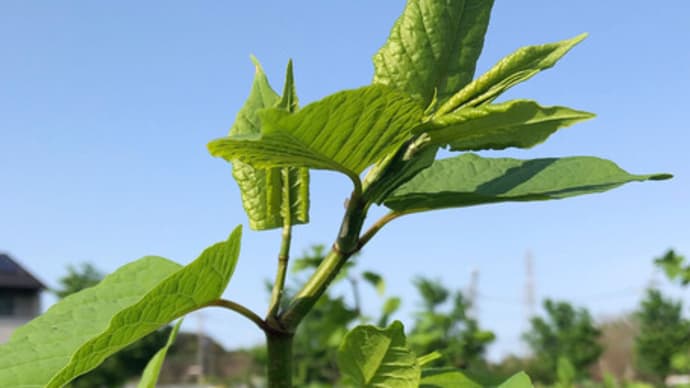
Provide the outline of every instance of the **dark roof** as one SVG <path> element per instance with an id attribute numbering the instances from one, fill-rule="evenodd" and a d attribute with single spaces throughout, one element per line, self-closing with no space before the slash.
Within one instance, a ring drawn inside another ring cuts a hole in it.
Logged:
<path id="1" fill-rule="evenodd" d="M 22 267 L 8 255 L 0 253 L 0 289 L 5 288 L 16 289 L 39 290 L 46 288 L 44 284 Z"/>

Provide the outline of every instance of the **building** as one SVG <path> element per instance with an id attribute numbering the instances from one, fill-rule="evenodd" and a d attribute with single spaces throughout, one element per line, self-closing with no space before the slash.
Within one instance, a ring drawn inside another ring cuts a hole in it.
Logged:
<path id="1" fill-rule="evenodd" d="M 41 311 L 40 300 L 40 293 L 46 288 L 44 284 L 23 268 L 7 254 L 0 253 L 0 343 L 6 342 L 14 330 L 39 315 Z"/>

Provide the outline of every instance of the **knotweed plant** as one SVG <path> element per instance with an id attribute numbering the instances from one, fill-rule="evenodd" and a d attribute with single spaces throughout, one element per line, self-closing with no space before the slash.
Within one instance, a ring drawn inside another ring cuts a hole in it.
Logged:
<path id="1" fill-rule="evenodd" d="M 225 307 L 251 320 L 266 335 L 269 365 L 266 380 L 269 387 L 291 387 L 292 342 L 295 331 L 350 257 L 364 247 L 386 224 L 398 218 L 421 212 L 511 201 L 540 201 L 606 191 L 629 182 L 668 179 L 668 174 L 632 175 L 610 161 L 594 157 L 557 157 L 526 160 L 484 157 L 471 152 L 535 147 L 559 129 L 593 117 L 591 113 L 560 106 L 543 106 L 527 98 L 496 102 L 501 93 L 551 67 L 586 36 L 582 34 L 563 41 L 520 48 L 499 61 L 487 72 L 475 78 L 475 65 L 480 54 L 493 5 L 492 0 L 409 0 L 386 41 L 374 57 L 373 82 L 360 88 L 340 91 L 300 108 L 290 61 L 281 93 L 274 91 L 257 60 L 254 82 L 245 104 L 241 107 L 228 136 L 209 142 L 210 154 L 230 162 L 252 230 L 283 229 L 271 299 L 264 317 L 235 302 L 221 298 L 240 254 L 241 228 L 236 227 L 227 240 L 209 247 L 187 267 L 164 258 L 148 256 L 121 267 L 96 286 L 66 298 L 39 317 L 16 331 L 8 343 L 0 347 L 0 386 L 5 387 L 60 387 L 95 367 L 127 345 L 189 313 L 211 306 Z M 402 323 L 394 322 L 390 327 L 359 326 L 344 338 L 337 361 L 343 377 L 342 384 L 367 387 L 472 386 L 459 370 L 423 369 L 436 355 L 415 355 L 407 348 Z M 288 264 L 292 226 L 309 222 L 309 169 L 329 170 L 346 175 L 353 184 L 333 247 L 299 291 L 288 301 L 282 301 Z M 175 337 L 175 329 L 167 346 L 149 363 L 140 386 L 154 387 L 166 350 Z M 371 206 L 383 206 L 391 211 L 365 229 L 364 221 Z M 532 386 L 523 373 L 503 384 L 506 388 Z M 441 148 L 458 154 L 449 158 L 436 158 Z"/>

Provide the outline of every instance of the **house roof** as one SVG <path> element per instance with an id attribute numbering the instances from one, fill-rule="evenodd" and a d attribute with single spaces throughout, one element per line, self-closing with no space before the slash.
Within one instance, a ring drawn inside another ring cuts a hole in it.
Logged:
<path id="1" fill-rule="evenodd" d="M 6 288 L 13 289 L 40 290 L 46 288 L 44 284 L 21 266 L 7 254 L 0 253 L 0 289 Z"/>

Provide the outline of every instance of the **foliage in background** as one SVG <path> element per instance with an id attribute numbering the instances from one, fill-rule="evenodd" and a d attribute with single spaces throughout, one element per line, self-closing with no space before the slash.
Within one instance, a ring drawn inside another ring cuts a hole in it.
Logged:
<path id="1" fill-rule="evenodd" d="M 165 345 L 170 333 L 170 327 L 165 327 L 146 336 L 105 360 L 100 366 L 88 373 L 79 377 L 69 384 L 72 388 L 112 387 L 119 387 L 132 378 L 139 376 L 151 358 Z M 100 282 L 104 276 L 102 272 L 90 263 L 83 263 L 78 266 L 68 266 L 66 275 L 57 280 L 60 286 L 51 291 L 61 298 L 66 297 L 83 289 L 94 286 Z"/>
<path id="2" fill-rule="evenodd" d="M 690 284 L 690 263 L 687 263 L 685 257 L 680 255 L 671 249 L 667 251 L 664 255 L 656 259 L 655 260 L 655 264 L 663 270 L 670 281 L 678 281 L 683 286 Z"/>
<path id="3" fill-rule="evenodd" d="M 487 347 L 495 338 L 494 333 L 480 328 L 478 321 L 470 313 L 471 303 L 460 290 L 452 292 L 438 281 L 419 277 L 413 282 L 421 298 L 422 310 L 414 312 L 414 325 L 410 331 L 408 339 L 411 348 L 418 354 L 426 354 L 437 350 L 444 356 L 430 364 L 430 366 L 450 366 L 465 370 L 469 370 L 486 367 L 485 355 Z M 449 305 L 447 311 L 441 310 L 445 305 Z"/>
<path id="4" fill-rule="evenodd" d="M 690 341 L 690 322 L 683 317 L 682 310 L 682 303 L 664 297 L 659 290 L 649 289 L 636 315 L 639 322 L 639 334 L 635 341 L 635 352 L 637 368 L 642 375 L 657 383 L 662 383 L 664 379 L 672 370 L 672 360 L 674 355 L 687 352 Z"/>
<path id="5" fill-rule="evenodd" d="M 547 317 L 535 317 L 531 319 L 531 328 L 523 337 L 533 353 L 536 360 L 535 370 L 531 371 L 537 379 L 549 382 L 571 379 L 564 377 L 570 374 L 570 370 L 574 369 L 575 373 L 571 380 L 576 380 L 588 377 L 588 367 L 595 363 L 603 350 L 598 341 L 601 332 L 594 323 L 588 311 L 583 308 L 576 309 L 570 303 L 559 301 L 554 301 L 547 299 L 542 303 Z"/>

